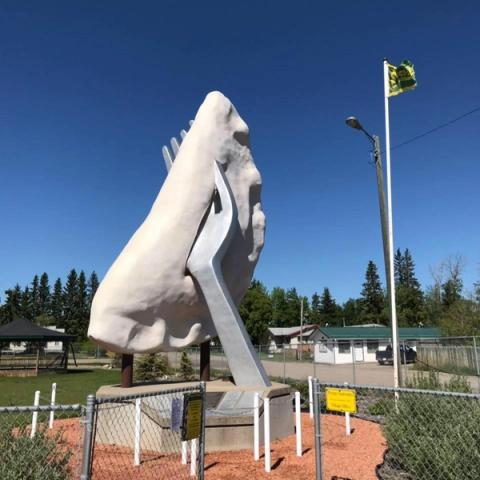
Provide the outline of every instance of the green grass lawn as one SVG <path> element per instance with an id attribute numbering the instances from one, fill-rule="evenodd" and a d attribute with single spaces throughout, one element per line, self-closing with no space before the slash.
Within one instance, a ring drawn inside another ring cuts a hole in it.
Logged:
<path id="1" fill-rule="evenodd" d="M 118 384 L 120 380 L 120 374 L 119 370 L 111 370 L 94 369 L 90 370 L 72 370 L 65 374 L 44 374 L 37 377 L 0 377 L 0 406 L 21 405 L 33 405 L 34 395 L 36 390 L 41 390 L 41 404 L 49 404 L 51 392 L 51 384 L 55 382 L 57 386 L 56 403 L 63 404 L 72 404 L 76 403 L 85 404 L 87 395 L 91 393 L 95 393 L 101 385 Z"/>

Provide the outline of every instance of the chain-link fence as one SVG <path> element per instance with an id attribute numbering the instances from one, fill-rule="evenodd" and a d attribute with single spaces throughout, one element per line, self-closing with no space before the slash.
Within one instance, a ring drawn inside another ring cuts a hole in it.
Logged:
<path id="1" fill-rule="evenodd" d="M 45 480 L 59 480 L 76 479 L 80 478 L 81 450 L 83 439 L 83 407 L 79 405 L 57 405 L 53 406 L 0 407 L 0 479 L 5 480 Z"/>
<path id="2" fill-rule="evenodd" d="M 170 389 L 159 392 L 131 395 L 119 397 L 95 398 L 91 395 L 87 404 L 86 421 L 93 429 L 90 443 L 86 442 L 84 448 L 84 475 L 81 479 L 110 480 L 118 478 L 135 480 L 184 479 L 195 477 L 203 479 L 204 465 L 204 419 L 205 391 L 204 384 L 193 387 Z M 186 425 L 182 425 L 183 411 L 187 406 L 188 400 L 196 398 L 201 399 L 200 423 L 200 433 L 198 437 L 187 441 L 185 435 Z"/>
<path id="3" fill-rule="evenodd" d="M 327 410 L 326 393 L 329 388 L 345 392 L 346 388 L 356 393 L 356 413 L 352 413 L 352 423 L 348 427 L 348 433 L 353 437 L 368 432 L 362 437 L 364 442 L 369 442 L 368 449 L 369 455 L 377 457 L 376 477 L 385 480 L 401 479 L 406 480 L 478 480 L 480 470 L 480 395 L 463 393 L 408 389 L 399 389 L 365 386 L 349 386 L 334 384 L 322 384 L 314 379 L 314 394 L 317 462 L 317 479 L 321 479 L 321 459 L 326 440 L 348 434 L 343 419 L 346 415 Z M 355 455 L 362 456 L 365 452 L 361 449 L 357 449 L 351 459 L 352 464 L 364 462 L 363 458 L 355 458 Z"/>

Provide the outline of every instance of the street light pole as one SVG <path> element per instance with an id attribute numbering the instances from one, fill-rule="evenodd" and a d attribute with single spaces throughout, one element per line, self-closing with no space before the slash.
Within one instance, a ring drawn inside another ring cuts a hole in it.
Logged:
<path id="1" fill-rule="evenodd" d="M 374 150 L 374 158 L 376 170 L 378 195 L 379 203 L 382 235 L 384 258 L 386 281 L 390 308 L 389 311 L 390 323 L 392 331 L 392 346 L 394 373 L 394 387 L 397 388 L 400 384 L 399 351 L 398 334 L 398 328 L 396 314 L 395 289 L 393 271 L 393 229 L 391 226 L 391 208 L 387 216 L 387 205 L 385 199 L 385 194 L 383 172 L 381 155 L 380 140 L 378 136 L 369 134 L 355 117 L 349 117 L 346 121 L 347 125 L 363 132 L 371 142 Z"/>

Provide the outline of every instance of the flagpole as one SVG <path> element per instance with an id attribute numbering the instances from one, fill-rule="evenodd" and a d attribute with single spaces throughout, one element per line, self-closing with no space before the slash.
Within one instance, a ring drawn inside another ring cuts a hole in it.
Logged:
<path id="1" fill-rule="evenodd" d="M 387 59 L 384 59 L 384 91 L 385 113 L 385 128 L 386 150 L 386 165 L 387 187 L 388 230 L 389 270 L 389 278 L 386 279 L 389 286 L 388 290 L 390 295 L 390 314 L 392 334 L 392 345 L 394 376 L 394 388 L 399 388 L 400 373 L 398 359 L 399 361 L 399 353 L 398 330 L 396 310 L 395 285 L 394 278 L 394 262 L 393 253 L 394 249 L 393 236 L 392 196 L 391 179 L 390 137 L 389 104 L 389 76 Z"/>

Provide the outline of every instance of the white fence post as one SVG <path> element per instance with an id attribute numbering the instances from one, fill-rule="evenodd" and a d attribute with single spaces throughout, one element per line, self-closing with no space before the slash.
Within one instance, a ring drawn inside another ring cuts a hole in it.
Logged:
<path id="1" fill-rule="evenodd" d="M 295 394 L 295 405 L 296 427 L 296 452 L 298 457 L 302 457 L 302 435 L 301 412 L 301 407 L 300 392 L 296 391 Z"/>
<path id="2" fill-rule="evenodd" d="M 350 413 L 349 412 L 345 412 L 345 424 L 346 434 L 347 436 L 351 435 L 350 417 Z M 346 388 L 350 387 L 349 386 L 348 382 L 344 382 L 345 389 Z"/>
<path id="3" fill-rule="evenodd" d="M 52 383 L 51 398 L 51 405 L 52 407 L 55 406 L 56 396 L 56 383 Z M 51 410 L 50 412 L 49 423 L 49 429 L 51 429 L 53 428 L 54 418 L 54 410 Z"/>
<path id="4" fill-rule="evenodd" d="M 271 462 L 270 439 L 270 400 L 267 396 L 264 399 L 264 446 L 265 468 L 266 473 L 271 471 Z"/>
<path id="5" fill-rule="evenodd" d="M 34 411 L 32 417 L 32 422 L 30 438 L 34 437 L 36 433 L 38 417 L 38 411 Z M 34 406 L 39 406 L 40 400 L 40 391 L 37 390 L 35 393 L 34 400 Z"/>
<path id="6" fill-rule="evenodd" d="M 141 403 L 142 401 L 140 397 L 135 400 L 135 428 L 134 451 L 134 465 L 136 466 L 140 465 L 141 461 Z"/>
<path id="7" fill-rule="evenodd" d="M 253 406 L 254 410 L 254 461 L 258 461 L 260 457 L 260 437 L 259 433 L 260 423 L 260 418 L 259 409 L 260 411 L 259 393 L 255 391 L 254 396 L 254 402 Z"/>
<path id="8" fill-rule="evenodd" d="M 194 477 L 195 475 L 196 477 L 197 469 L 197 445 L 198 439 L 195 438 L 191 440 L 191 452 L 190 459 L 191 457 L 190 463 L 191 461 L 190 468 L 190 476 Z"/>
<path id="9" fill-rule="evenodd" d="M 181 462 L 184 466 L 185 465 L 188 463 L 188 442 L 186 441 L 182 441 L 181 444 Z"/>
<path id="10" fill-rule="evenodd" d="M 312 376 L 308 376 L 308 386 L 309 406 L 309 415 L 312 420 L 313 418 L 313 399 L 312 380 Z"/>

